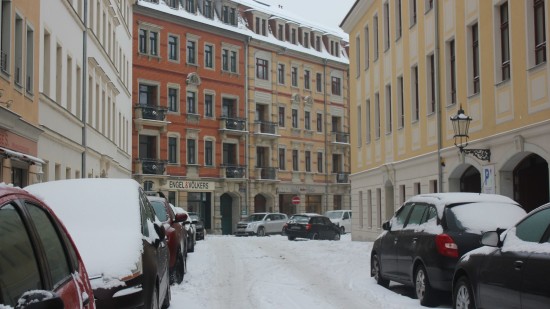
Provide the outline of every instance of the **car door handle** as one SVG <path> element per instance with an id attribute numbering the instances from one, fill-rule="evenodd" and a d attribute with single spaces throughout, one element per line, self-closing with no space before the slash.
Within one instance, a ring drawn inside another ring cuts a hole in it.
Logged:
<path id="1" fill-rule="evenodd" d="M 519 269 L 520 271 L 523 265 L 523 261 L 515 261 L 514 264 L 514 269 L 519 271 Z"/>
<path id="2" fill-rule="evenodd" d="M 88 306 L 90 301 L 89 296 L 88 294 L 84 292 L 84 293 L 81 294 L 83 306 L 85 307 Z"/>
<path id="3" fill-rule="evenodd" d="M 416 243 L 418 239 L 419 238 L 415 237 L 413 239 L 412 237 L 412 242 L 415 243 Z"/>

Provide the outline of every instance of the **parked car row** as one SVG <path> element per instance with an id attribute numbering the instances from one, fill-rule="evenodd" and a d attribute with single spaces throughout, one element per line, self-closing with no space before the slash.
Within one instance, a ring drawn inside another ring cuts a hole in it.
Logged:
<path id="1" fill-rule="evenodd" d="M 0 184 L 0 307 L 26 308 L 28 304 L 41 308 L 168 308 L 171 300 L 170 283 L 182 283 L 186 268 L 187 252 L 193 252 L 196 220 L 191 221 L 189 214 L 178 207 L 171 206 L 163 197 L 147 196 L 136 181 L 129 179 L 113 179 L 97 178 L 54 181 L 35 184 L 22 189 Z"/>
<path id="2" fill-rule="evenodd" d="M 390 280 L 414 287 L 415 295 L 423 306 L 435 306 L 440 299 L 441 291 L 452 291 L 454 308 L 550 308 L 550 288 L 547 283 L 550 267 L 550 205 L 546 205 L 527 215 L 521 206 L 509 198 L 494 194 L 452 193 L 435 193 L 415 196 L 404 203 L 390 220 L 383 224 L 384 231 L 374 243 L 371 253 L 371 275 L 380 285 L 388 287 Z"/>

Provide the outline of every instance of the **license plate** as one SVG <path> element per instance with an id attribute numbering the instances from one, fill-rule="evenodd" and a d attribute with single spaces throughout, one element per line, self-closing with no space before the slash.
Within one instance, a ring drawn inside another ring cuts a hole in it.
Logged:
<path id="1" fill-rule="evenodd" d="M 293 226 L 289 229 L 294 230 L 299 230 L 302 229 L 298 226 Z"/>

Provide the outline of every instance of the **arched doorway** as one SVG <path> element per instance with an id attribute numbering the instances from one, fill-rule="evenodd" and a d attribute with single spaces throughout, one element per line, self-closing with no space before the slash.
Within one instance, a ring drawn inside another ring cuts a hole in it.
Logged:
<path id="1" fill-rule="evenodd" d="M 267 202 L 266 198 L 262 195 L 261 194 L 257 194 L 254 198 L 254 212 L 266 212 L 267 210 Z"/>
<path id="2" fill-rule="evenodd" d="M 479 171 L 473 166 L 469 166 L 464 172 L 460 178 L 460 192 L 464 192 L 481 193 L 481 175 Z"/>
<path id="3" fill-rule="evenodd" d="M 545 159 L 536 154 L 530 154 L 521 161 L 513 170 L 513 187 L 514 199 L 524 207 L 526 211 L 530 211 L 549 201 L 550 192 L 549 191 L 549 175 L 548 164 Z"/>
<path id="4" fill-rule="evenodd" d="M 229 194 L 225 193 L 220 198 L 220 205 L 221 223 L 222 235 L 228 235 L 232 234 L 232 222 L 233 220 L 232 215 L 233 211 L 232 210 L 233 198 Z"/>

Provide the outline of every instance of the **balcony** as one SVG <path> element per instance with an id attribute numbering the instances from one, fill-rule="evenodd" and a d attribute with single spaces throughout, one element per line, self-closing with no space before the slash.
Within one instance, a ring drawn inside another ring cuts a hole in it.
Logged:
<path id="1" fill-rule="evenodd" d="M 277 168 L 271 167 L 257 167 L 256 170 L 256 179 L 261 180 L 271 180 L 275 181 L 278 180 L 277 177 Z"/>
<path id="2" fill-rule="evenodd" d="M 345 144 L 349 145 L 350 143 L 349 137 L 349 133 L 341 132 L 339 132 L 335 131 L 337 132 L 332 132 L 332 137 L 331 142 L 334 144 Z"/>
<path id="3" fill-rule="evenodd" d="M 247 123 L 246 119 L 232 117 L 228 118 L 229 117 L 224 117 L 220 119 L 220 129 L 219 129 L 222 134 L 245 135 L 248 133 L 247 128 Z"/>
<path id="4" fill-rule="evenodd" d="M 4 51 L 2 50 L 0 53 L 0 68 L 2 72 L 7 73 L 8 73 L 8 54 Z"/>
<path id="5" fill-rule="evenodd" d="M 139 104 L 134 107 L 134 115 L 135 119 L 134 121 L 138 130 L 139 131 L 143 129 L 143 126 L 150 126 L 159 128 L 163 132 L 165 132 L 169 123 L 166 119 L 167 108 L 165 107 L 149 105 L 141 105 Z"/>
<path id="6" fill-rule="evenodd" d="M 255 125 L 255 129 L 254 133 L 257 138 L 268 139 L 276 139 L 281 136 L 279 135 L 278 134 L 278 124 L 274 122 L 262 121 L 256 121 L 254 125 Z"/>
<path id="7" fill-rule="evenodd" d="M 136 160 L 137 165 L 135 171 L 136 169 L 136 173 L 140 174 L 149 175 L 165 175 L 166 168 L 167 162 L 166 160 L 150 159 L 142 158 Z"/>
<path id="8" fill-rule="evenodd" d="M 222 176 L 223 177 L 227 179 L 236 179 L 238 180 L 245 179 L 246 175 L 246 166 L 225 164 L 221 166 Z"/>
<path id="9" fill-rule="evenodd" d="M 338 172 L 334 172 L 336 173 L 333 173 L 335 183 L 340 184 L 349 184 L 349 173 Z"/>

